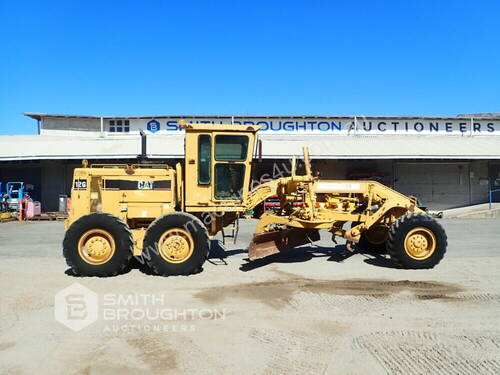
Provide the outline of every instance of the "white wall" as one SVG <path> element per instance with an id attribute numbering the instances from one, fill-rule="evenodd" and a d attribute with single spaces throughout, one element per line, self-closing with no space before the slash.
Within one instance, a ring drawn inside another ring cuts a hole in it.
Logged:
<path id="1" fill-rule="evenodd" d="M 239 116 L 229 117 L 175 117 L 127 118 L 103 118 L 104 132 L 110 132 L 110 122 L 114 120 L 116 129 L 116 121 L 122 121 L 122 128 L 124 121 L 128 121 L 130 133 L 137 133 L 142 130 L 150 134 L 178 134 L 184 132 L 179 126 L 179 120 L 183 119 L 189 123 L 215 123 L 253 125 L 260 125 L 262 134 L 302 135 L 307 134 L 330 135 L 349 135 L 353 134 L 364 135 L 472 135 L 487 135 L 500 134 L 500 119 L 496 118 L 488 119 L 459 118 L 403 117 L 366 117 L 362 116 L 342 117 L 335 116 L 325 117 L 264 117 L 260 118 Z M 101 118 L 74 118 L 44 117 L 42 123 L 42 134 L 60 134 L 64 132 L 72 133 L 101 132 Z"/>

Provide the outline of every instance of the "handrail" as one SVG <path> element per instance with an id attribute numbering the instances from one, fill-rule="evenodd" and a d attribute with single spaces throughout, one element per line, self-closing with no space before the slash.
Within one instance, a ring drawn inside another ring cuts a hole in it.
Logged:
<path id="1" fill-rule="evenodd" d="M 276 195 L 276 191 L 278 184 L 279 179 L 277 180 L 273 180 L 260 185 L 248 192 L 247 196 L 243 203 L 247 211 L 248 210 L 252 209 L 265 200 L 274 195 Z"/>
<path id="2" fill-rule="evenodd" d="M 492 193 L 499 192 L 500 192 L 500 189 L 492 189 L 494 190 L 489 190 L 489 210 L 493 209 L 492 208 Z"/>

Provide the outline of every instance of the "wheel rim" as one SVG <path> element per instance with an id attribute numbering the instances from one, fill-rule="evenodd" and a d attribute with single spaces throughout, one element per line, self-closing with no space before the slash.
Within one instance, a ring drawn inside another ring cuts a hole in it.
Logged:
<path id="1" fill-rule="evenodd" d="M 435 252 L 436 246 L 436 238 L 434 234 L 430 229 L 423 227 L 418 227 L 413 229 L 406 235 L 404 245 L 405 243 L 405 249 L 407 253 L 411 258 L 419 260 L 423 260 L 429 258 Z"/>
<path id="2" fill-rule="evenodd" d="M 190 234 L 185 230 L 178 228 L 174 228 L 168 230 L 163 233 L 158 242 L 159 250 L 160 254 L 165 261 L 172 263 L 181 263 L 189 259 L 193 252 L 194 248 L 194 243 Z"/>
<path id="3" fill-rule="evenodd" d="M 112 235 L 107 231 L 100 229 L 91 229 L 83 234 L 80 239 L 78 245 L 78 251 L 81 258 L 86 262 L 93 265 L 100 265 L 109 261 L 115 253 L 116 246 Z"/>

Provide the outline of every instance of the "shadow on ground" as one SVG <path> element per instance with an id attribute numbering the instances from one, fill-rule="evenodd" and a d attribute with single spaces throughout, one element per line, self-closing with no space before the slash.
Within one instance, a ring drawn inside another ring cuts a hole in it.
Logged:
<path id="1" fill-rule="evenodd" d="M 364 262 L 372 266 L 388 268 L 397 268 L 387 255 L 383 254 L 364 253 L 357 250 L 350 252 L 345 245 L 338 245 L 334 247 L 325 247 L 309 245 L 286 250 L 280 253 L 268 256 L 264 258 L 251 261 L 247 258 L 243 258 L 244 263 L 239 267 L 241 271 L 246 272 L 275 263 L 295 263 L 306 262 L 314 258 L 327 258 L 326 260 L 340 263 L 349 258 L 356 255 L 360 255 L 365 257 Z M 219 240 L 212 240 L 207 261 L 214 265 L 227 265 L 226 259 L 232 256 L 247 253 L 247 249 L 243 248 L 226 250 Z M 127 274 L 132 270 L 136 269 L 145 274 L 150 275 L 156 275 L 144 262 L 141 258 L 133 257 L 130 263 L 119 275 Z M 83 277 L 74 274 L 71 268 L 65 271 L 66 275 L 74 277 Z"/>
<path id="2" fill-rule="evenodd" d="M 397 268 L 385 254 L 378 254 L 362 252 L 358 249 L 352 252 L 347 249 L 346 245 L 338 245 L 334 247 L 326 247 L 309 245 L 286 250 L 280 253 L 268 256 L 264 258 L 251 261 L 247 258 L 244 259 L 245 263 L 241 265 L 240 270 L 245 272 L 275 263 L 294 263 L 305 262 L 317 257 L 326 257 L 326 260 L 340 263 L 349 258 L 356 255 L 365 256 L 364 263 L 374 266 L 388 268 Z M 219 240 L 212 240 L 210 253 L 208 261 L 215 265 L 227 265 L 225 259 L 234 255 L 243 254 L 248 253 L 245 248 L 226 250 Z"/>
<path id="3" fill-rule="evenodd" d="M 241 271 L 246 272 L 275 263 L 295 263 L 306 262 L 314 258 L 328 258 L 325 260 L 340 263 L 353 256 L 360 255 L 367 258 L 363 261 L 367 264 L 378 267 L 391 268 L 397 268 L 386 255 L 378 254 L 371 254 L 363 253 L 357 250 L 353 252 L 349 251 L 345 245 L 338 245 L 333 248 L 307 246 L 286 250 L 281 253 L 275 254 L 264 258 L 251 261 L 247 258 L 244 259 L 244 263 L 239 267 Z M 246 253 L 247 250 L 239 249 L 228 252 L 233 254 L 226 254 L 223 258 L 218 259 L 225 264 L 224 258 L 234 254 Z M 216 264 L 212 259 L 212 264 Z"/>
<path id="4" fill-rule="evenodd" d="M 223 260 L 231 256 L 248 252 L 245 248 L 228 250 L 222 244 L 219 240 L 211 240 L 210 249 L 208 260 Z"/>
<path id="5" fill-rule="evenodd" d="M 84 276 L 75 274 L 72 268 L 68 268 L 64 273 L 68 276 L 77 278 L 94 277 L 101 277 L 106 278 L 111 276 Z M 133 259 L 135 258 L 132 258 L 131 263 L 129 266 L 125 267 L 125 269 L 121 272 L 120 272 L 115 275 L 112 277 L 122 275 L 129 273 L 132 269 L 140 267 L 135 266 Z"/>
<path id="6" fill-rule="evenodd" d="M 325 247 L 305 246 L 286 250 L 280 253 L 268 256 L 264 258 L 251 261 L 246 258 L 247 263 L 242 264 L 239 270 L 246 272 L 275 263 L 293 263 L 306 262 L 314 258 L 324 257 L 328 261 L 341 262 L 358 253 L 347 250 L 346 245 L 338 245 L 332 248 L 330 247 Z"/>

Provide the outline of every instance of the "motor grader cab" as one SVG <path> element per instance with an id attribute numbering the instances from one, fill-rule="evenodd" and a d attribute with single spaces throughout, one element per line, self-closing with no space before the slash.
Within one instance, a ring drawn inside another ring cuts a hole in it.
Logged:
<path id="1" fill-rule="evenodd" d="M 255 138 L 259 126 L 225 125 L 196 125 L 186 124 L 184 127 L 186 132 L 185 139 L 185 156 L 183 185 L 185 194 L 184 209 L 189 212 L 245 212 L 243 203 L 247 197 L 250 180 Z"/>
<path id="2" fill-rule="evenodd" d="M 76 275 L 107 276 L 118 274 L 125 269 L 134 255 L 155 273 L 164 276 L 196 273 L 200 270 L 209 253 L 209 238 L 235 223 L 242 214 L 272 196 L 278 196 L 280 206 L 273 212 L 262 215 L 257 225 L 254 237 L 248 248 L 250 260 L 256 259 L 319 240 L 319 230 L 324 229 L 330 232 L 334 241 L 336 237 L 344 237 L 350 250 L 356 242 L 363 251 L 375 251 L 386 250 L 395 263 L 404 268 L 431 268 L 441 260 L 447 247 L 446 234 L 439 224 L 417 207 L 415 200 L 374 181 L 333 181 L 321 180 L 313 174 L 307 147 L 304 148 L 305 175 L 296 175 L 296 158 L 292 158 L 292 175 L 263 183 L 250 191 L 250 180 L 258 126 L 211 124 L 189 124 L 181 122 L 185 130 L 185 160 L 174 167 L 165 164 L 155 165 L 146 163 L 130 165 L 86 165 L 75 170 L 72 194 L 72 207 L 67 221 L 63 252 L 68 264 Z"/>

